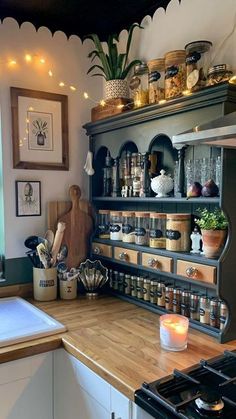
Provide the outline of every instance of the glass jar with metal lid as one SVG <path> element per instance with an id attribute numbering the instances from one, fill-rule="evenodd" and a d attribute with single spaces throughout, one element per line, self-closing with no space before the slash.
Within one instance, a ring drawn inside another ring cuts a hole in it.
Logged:
<path id="1" fill-rule="evenodd" d="M 171 51 L 165 54 L 165 99 L 172 99 L 181 96 L 183 91 L 186 90 L 186 66 L 185 62 L 186 56 L 185 50 L 174 50 L 176 51 Z"/>
<path id="2" fill-rule="evenodd" d="M 198 90 L 206 85 L 207 77 L 207 71 L 209 66 L 210 60 L 210 50 L 212 46 L 212 42 L 204 40 L 197 41 L 191 42 L 185 46 L 186 54 L 186 60 L 187 82 L 187 88 L 192 91 Z"/>
<path id="3" fill-rule="evenodd" d="M 144 62 L 140 64 L 139 64 L 134 67 L 134 75 L 131 80 L 130 82 L 131 96 L 133 97 L 134 103 L 134 107 L 137 108 L 148 104 L 149 102 L 148 80 L 148 68 L 147 64 Z"/>
<path id="4" fill-rule="evenodd" d="M 199 321 L 200 319 L 200 307 L 199 305 L 200 301 L 200 297 L 197 292 L 192 292 L 190 298 L 190 317 L 192 320 L 196 320 Z"/>
<path id="5" fill-rule="evenodd" d="M 142 299 L 143 299 L 144 294 L 143 293 L 143 286 L 144 278 L 140 276 L 141 277 L 137 277 L 137 298 Z"/>
<path id="6" fill-rule="evenodd" d="M 122 214 L 123 219 L 122 228 L 122 241 L 128 243 L 134 243 L 135 241 L 135 213 L 130 211 L 123 211 Z"/>
<path id="7" fill-rule="evenodd" d="M 122 240 L 122 212 L 118 211 L 111 211 L 110 214 L 110 240 Z"/>
<path id="8" fill-rule="evenodd" d="M 140 245 L 148 245 L 149 237 L 149 213 L 143 212 L 135 212 L 135 244 Z"/>
<path id="9" fill-rule="evenodd" d="M 153 248 L 166 248 L 166 214 L 164 213 L 157 213 L 154 212 L 150 213 L 150 223 L 149 242 L 149 246 Z"/>
<path id="10" fill-rule="evenodd" d="M 173 290 L 173 312 L 177 314 L 180 314 L 181 310 L 181 299 L 182 293 L 181 288 L 177 287 L 176 286 Z"/>
<path id="11" fill-rule="evenodd" d="M 166 289 L 165 285 L 166 284 L 161 281 L 158 281 L 157 284 L 157 305 L 161 307 L 165 307 L 165 289 Z"/>
<path id="12" fill-rule="evenodd" d="M 173 309 L 173 286 L 168 284 L 165 287 L 165 309 L 168 310 L 172 311 Z"/>
<path id="13" fill-rule="evenodd" d="M 210 300 L 207 296 L 203 295 L 200 298 L 200 322 L 205 324 L 209 324 L 210 322 Z"/>
<path id="14" fill-rule="evenodd" d="M 233 74 L 233 73 L 230 66 L 226 64 L 220 64 L 218 65 L 213 65 L 215 66 L 209 68 L 208 70 L 207 77 L 207 86 L 210 86 L 229 81 Z"/>
<path id="15" fill-rule="evenodd" d="M 165 94 L 164 91 L 164 77 L 165 61 L 162 57 L 157 59 L 151 60 L 147 62 L 149 73 L 148 77 L 149 89 L 149 104 L 158 103 L 160 99 L 161 100 L 164 99 Z"/>
<path id="16" fill-rule="evenodd" d="M 172 251 L 188 252 L 190 249 L 190 243 L 191 221 L 191 214 L 184 213 L 180 213 L 174 214 L 167 214 L 166 237 L 166 249 Z"/>
<path id="17" fill-rule="evenodd" d="M 157 302 L 157 281 L 153 280 L 151 280 L 150 285 L 150 302 L 154 304 L 158 303 Z"/>
<path id="18" fill-rule="evenodd" d="M 190 315 L 190 291 L 186 290 L 184 290 L 182 291 L 181 302 L 181 315 L 186 316 L 184 317 L 189 317 Z"/>
<path id="19" fill-rule="evenodd" d="M 150 284 L 151 282 L 149 278 L 144 278 L 143 283 L 143 297 L 145 301 L 150 301 Z"/>
<path id="20" fill-rule="evenodd" d="M 99 238 L 108 239 L 110 238 L 110 211 L 108 210 L 99 210 L 98 215 L 98 234 Z"/>

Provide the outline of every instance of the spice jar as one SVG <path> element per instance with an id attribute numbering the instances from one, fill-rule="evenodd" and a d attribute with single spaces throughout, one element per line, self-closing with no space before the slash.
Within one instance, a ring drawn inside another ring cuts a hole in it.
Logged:
<path id="1" fill-rule="evenodd" d="M 165 307 L 165 290 L 166 288 L 164 283 L 160 281 L 160 282 L 157 283 L 157 305 L 161 307 Z"/>
<path id="2" fill-rule="evenodd" d="M 184 317 L 189 317 L 190 315 L 190 292 L 188 290 L 184 290 L 182 291 L 181 302 L 181 315 L 186 316 Z"/>
<path id="3" fill-rule="evenodd" d="M 150 223 L 149 242 L 149 246 L 153 248 L 165 248 L 166 246 L 166 214 L 164 213 L 158 213 L 152 212 L 154 213 L 150 213 Z"/>
<path id="4" fill-rule="evenodd" d="M 177 314 L 180 314 L 181 310 L 181 298 L 182 292 L 180 288 L 176 287 L 173 290 L 173 312 Z"/>
<path id="5" fill-rule="evenodd" d="M 208 64 L 210 61 L 210 56 L 209 52 L 213 44 L 209 41 L 202 40 L 200 41 L 196 41 L 188 43 L 185 47 L 186 53 L 186 60 L 187 82 L 187 88 L 192 91 L 198 90 L 206 85 Z"/>
<path id="6" fill-rule="evenodd" d="M 131 276 L 129 274 L 125 274 L 124 290 L 125 294 L 130 295 L 131 291 Z"/>
<path id="7" fill-rule="evenodd" d="M 118 286 L 118 291 L 122 292 L 122 293 L 124 292 L 125 282 L 125 277 L 124 273 L 120 272 L 119 271 Z"/>
<path id="8" fill-rule="evenodd" d="M 210 300 L 209 298 L 205 296 L 201 296 L 200 299 L 200 322 L 205 324 L 209 324 L 210 322 Z"/>
<path id="9" fill-rule="evenodd" d="M 165 61 L 162 57 L 158 59 L 151 60 L 147 62 L 149 73 L 148 77 L 149 91 L 149 104 L 158 103 L 160 99 L 161 100 L 164 99 L 165 94 L 164 91 L 164 77 Z"/>
<path id="10" fill-rule="evenodd" d="M 150 285 L 150 302 L 154 304 L 158 303 L 157 302 L 157 282 L 155 280 L 151 280 Z"/>
<path id="11" fill-rule="evenodd" d="M 190 317 L 192 320 L 196 320 L 199 321 L 200 319 L 200 306 L 199 308 L 200 297 L 197 293 L 193 292 L 190 297 Z"/>
<path id="12" fill-rule="evenodd" d="M 111 211 L 110 214 L 110 240 L 122 240 L 122 212 L 116 211 Z"/>
<path id="13" fill-rule="evenodd" d="M 212 298 L 210 301 L 210 326 L 217 328 L 219 328 L 220 325 L 219 320 L 220 322 L 219 315 L 219 307 L 220 309 L 219 300 L 216 298 Z"/>
<path id="14" fill-rule="evenodd" d="M 144 278 L 143 283 L 143 297 L 145 301 L 150 301 L 150 282 L 151 282 L 149 278 Z"/>
<path id="15" fill-rule="evenodd" d="M 221 301 L 220 304 L 220 330 L 223 330 L 225 326 L 226 321 L 228 317 L 228 309 L 226 303 L 223 301 Z"/>
<path id="16" fill-rule="evenodd" d="M 108 210 L 99 210 L 98 215 L 98 234 L 99 238 L 105 239 L 109 239 L 110 237 L 110 211 Z"/>
<path id="17" fill-rule="evenodd" d="M 143 277 L 137 277 L 137 298 L 142 299 L 143 299 L 143 284 L 144 280 L 143 282 Z"/>
<path id="18" fill-rule="evenodd" d="M 137 297 L 137 277 L 135 276 L 131 276 L 131 296 L 133 297 Z"/>
<path id="19" fill-rule="evenodd" d="M 118 290 L 119 276 L 119 272 L 117 271 L 113 271 L 113 288 L 114 290 Z"/>
<path id="20" fill-rule="evenodd" d="M 134 103 L 134 107 L 137 108 L 148 104 L 149 102 L 148 81 L 148 68 L 147 64 L 144 62 L 141 64 L 139 64 L 134 67 L 134 75 L 131 80 L 130 82 L 131 96 L 133 97 Z"/>
<path id="21" fill-rule="evenodd" d="M 191 214 L 187 214 L 183 213 L 184 214 L 167 214 L 166 239 L 166 249 L 172 251 L 188 252 L 190 249 L 190 242 L 191 220 Z"/>
<path id="22" fill-rule="evenodd" d="M 141 212 L 135 212 L 135 244 L 140 245 L 147 245 L 149 240 L 149 213 Z"/>
<path id="23" fill-rule="evenodd" d="M 208 70 L 207 77 L 207 86 L 211 86 L 217 84 L 229 81 L 233 74 L 233 73 L 231 70 L 229 65 L 225 64 L 220 64 L 218 65 L 213 65 L 215 66 L 209 68 Z"/>
<path id="24" fill-rule="evenodd" d="M 172 312 L 173 308 L 173 287 L 169 285 L 166 285 L 165 290 L 165 309 L 167 310 L 171 310 Z"/>
<path id="25" fill-rule="evenodd" d="M 123 221 L 122 226 L 122 241 L 128 243 L 134 243 L 135 241 L 135 213 L 130 211 L 126 211 L 122 212 Z"/>
<path id="26" fill-rule="evenodd" d="M 185 62 L 186 56 L 185 50 L 174 50 L 176 51 L 171 51 L 165 54 L 165 99 L 171 99 L 182 95 L 182 93 L 186 88 L 186 66 Z"/>

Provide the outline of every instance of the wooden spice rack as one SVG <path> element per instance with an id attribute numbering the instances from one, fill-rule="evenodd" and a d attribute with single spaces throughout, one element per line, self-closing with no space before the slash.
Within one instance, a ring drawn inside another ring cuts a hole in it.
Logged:
<path id="1" fill-rule="evenodd" d="M 195 214 L 197 209 L 206 207 L 211 210 L 218 206 L 222 208 L 230 220 L 228 239 L 223 252 L 218 260 L 193 255 L 189 253 L 175 252 L 113 241 L 94 238 L 91 248 L 91 255 L 95 258 L 99 257 L 105 265 L 113 269 L 146 274 L 155 279 L 168 278 L 172 284 L 180 284 L 185 288 L 196 290 L 211 296 L 216 296 L 226 302 L 229 310 L 229 314 L 224 330 L 219 330 L 195 321 L 190 322 L 191 326 L 216 337 L 222 343 L 236 338 L 236 295 L 235 278 L 236 230 L 236 200 L 234 193 L 236 186 L 236 150 L 222 149 L 206 146 L 188 146 L 186 150 L 186 158 L 195 160 L 200 158 L 221 155 L 222 163 L 222 173 L 220 198 L 194 198 L 187 201 L 185 197 L 175 198 L 117 198 L 101 196 L 101 169 L 104 165 L 105 157 L 108 149 L 113 157 L 121 156 L 125 150 L 143 152 L 155 150 L 160 151 L 163 156 L 162 165 L 173 175 L 174 162 L 178 152 L 173 148 L 170 140 L 172 136 L 190 129 L 195 126 L 222 116 L 236 110 L 236 87 L 226 83 L 201 90 L 189 96 L 168 101 L 161 105 L 151 105 L 92 123 L 87 123 L 84 127 L 90 139 L 90 149 L 94 154 L 94 166 L 96 175 L 90 178 L 90 199 L 96 209 L 152 211 L 170 213 L 188 213 Z M 171 259 L 169 271 L 145 266 L 144 259 L 145 254 Z M 185 268 L 180 264 L 197 264 L 206 268 L 207 272 L 204 278 L 196 279 L 186 278 L 183 273 Z M 117 292 L 117 297 L 122 298 L 156 312 L 162 313 L 167 311 L 152 304 Z M 132 261 L 125 261 L 119 260 L 119 249 L 126 249 L 126 252 L 134 252 Z M 98 255 L 93 252 L 95 246 L 102 247 L 102 252 Z"/>

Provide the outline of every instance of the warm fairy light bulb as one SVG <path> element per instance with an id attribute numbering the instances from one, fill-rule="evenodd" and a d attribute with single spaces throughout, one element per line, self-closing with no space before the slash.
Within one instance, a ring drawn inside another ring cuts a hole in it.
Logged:
<path id="1" fill-rule="evenodd" d="M 59 84 L 60 87 L 64 87 L 65 85 L 65 84 L 62 80 Z"/>
<path id="2" fill-rule="evenodd" d="M 50 70 L 49 69 L 48 73 L 51 78 L 53 75 L 52 71 Z"/>
<path id="3" fill-rule="evenodd" d="M 117 105 L 118 110 L 119 109 L 122 109 L 125 105 L 124 104 L 121 104 Z"/>
<path id="4" fill-rule="evenodd" d="M 70 85 L 70 89 L 73 91 L 76 91 L 76 87 L 72 85 Z"/>
<path id="5" fill-rule="evenodd" d="M 236 75 L 232 76 L 229 80 L 229 83 L 234 84 L 236 84 Z"/>
<path id="6" fill-rule="evenodd" d="M 28 111 L 34 111 L 34 109 L 31 105 L 28 109 Z"/>
<path id="7" fill-rule="evenodd" d="M 85 99 L 88 99 L 89 97 L 88 93 L 86 92 L 85 91 L 83 95 Z"/>
<path id="8" fill-rule="evenodd" d="M 162 99 L 158 101 L 158 104 L 162 104 L 166 103 L 166 100 L 164 99 Z"/>
<path id="9" fill-rule="evenodd" d="M 185 90 L 181 93 L 185 96 L 191 95 L 191 91 L 189 90 Z"/>
<path id="10" fill-rule="evenodd" d="M 45 63 L 45 59 L 43 58 L 44 57 L 40 58 L 40 63 L 43 64 Z"/>
<path id="11" fill-rule="evenodd" d="M 15 59 L 11 59 L 9 62 L 10 67 L 11 66 L 15 66 L 17 63 Z"/>
<path id="12" fill-rule="evenodd" d="M 30 54 L 26 54 L 25 57 L 25 61 L 27 62 L 31 62 L 32 60 L 32 56 Z"/>
<path id="13" fill-rule="evenodd" d="M 106 104 L 105 100 L 101 100 L 100 103 L 101 106 L 105 106 Z"/>

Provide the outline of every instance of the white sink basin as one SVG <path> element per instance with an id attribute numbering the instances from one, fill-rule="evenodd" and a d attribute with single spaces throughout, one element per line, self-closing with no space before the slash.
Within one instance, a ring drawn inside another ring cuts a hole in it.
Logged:
<path id="1" fill-rule="evenodd" d="M 0 347 L 8 346 L 9 345 L 34 339 L 63 332 L 66 331 L 66 327 L 62 324 L 31 304 L 19 297 L 11 297 L 7 298 L 0 298 Z"/>

